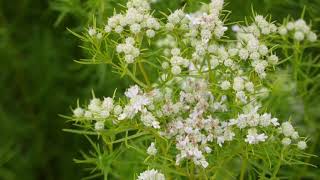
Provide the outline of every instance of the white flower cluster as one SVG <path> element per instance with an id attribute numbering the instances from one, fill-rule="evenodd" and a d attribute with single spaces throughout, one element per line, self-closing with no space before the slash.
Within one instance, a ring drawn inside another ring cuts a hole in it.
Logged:
<path id="1" fill-rule="evenodd" d="M 259 15 L 258 15 L 253 19 L 255 20 L 254 23 L 247 27 L 244 27 L 244 31 L 248 33 L 252 33 L 253 34 L 257 37 L 258 37 L 262 34 L 263 35 L 267 35 L 273 33 L 274 33 L 278 30 L 277 29 L 276 25 L 267 21 L 263 16 Z"/>
<path id="2" fill-rule="evenodd" d="M 292 142 L 293 140 L 298 141 L 297 144 L 297 147 L 302 150 L 306 149 L 307 147 L 307 145 L 305 141 L 299 141 L 298 142 L 299 136 L 298 132 L 294 130 L 294 128 L 290 122 L 284 122 L 283 124 L 282 122 L 280 129 L 279 127 L 280 132 L 284 135 L 284 138 L 282 140 L 282 144 L 285 146 L 289 146 Z"/>
<path id="3" fill-rule="evenodd" d="M 148 148 L 147 151 L 148 154 L 153 156 L 157 154 L 157 150 L 155 146 L 155 144 L 153 141 Z"/>
<path id="4" fill-rule="evenodd" d="M 146 107 L 151 104 L 154 97 L 151 97 L 155 94 L 150 93 L 148 94 L 142 93 L 141 89 L 136 85 L 129 88 L 125 93 L 128 99 L 128 104 L 121 106 L 120 103 L 114 107 L 113 99 L 109 97 L 104 99 L 103 101 L 97 98 L 93 98 L 90 102 L 86 109 L 86 110 L 78 106 L 74 111 L 74 117 L 78 118 L 82 118 L 90 120 L 93 119 L 99 124 L 95 124 L 95 129 L 98 130 L 103 129 L 102 124 L 98 122 L 102 121 L 110 117 L 114 119 L 113 122 L 116 123 L 125 119 L 133 119 L 140 111 L 140 118 L 144 125 L 148 127 L 152 127 L 158 129 L 160 128 L 159 123 L 154 116 L 148 109 L 152 109 L 152 106 Z"/>
<path id="5" fill-rule="evenodd" d="M 91 120 L 93 119 L 96 120 L 95 127 L 96 130 L 100 130 L 104 129 L 104 120 L 119 113 L 121 106 L 118 105 L 114 106 L 114 104 L 113 99 L 109 97 L 105 98 L 102 100 L 99 99 L 94 97 L 95 98 L 91 99 L 89 105 L 85 108 L 77 107 L 77 108 L 73 110 L 74 117 L 79 118 Z"/>
<path id="6" fill-rule="evenodd" d="M 147 170 L 141 173 L 140 174 L 137 179 L 138 180 L 165 180 L 165 176 L 161 173 L 157 171 L 159 170 L 152 169 L 151 170 Z"/>
<path id="7" fill-rule="evenodd" d="M 134 45 L 139 46 L 141 42 L 136 42 L 135 39 L 137 37 L 141 34 L 141 35 L 145 34 L 148 38 L 152 38 L 156 35 L 156 31 L 160 29 L 160 24 L 157 19 L 153 17 L 150 13 L 150 3 L 146 0 L 129 0 L 127 4 L 127 9 L 125 13 L 120 13 L 113 16 L 109 18 L 107 24 L 104 29 L 104 33 L 109 33 L 114 32 L 121 35 L 121 37 L 125 39 L 123 44 L 118 44 L 116 48 L 118 54 L 123 53 L 125 62 L 129 64 L 134 62 L 136 58 L 140 55 L 140 49 Z M 97 33 L 97 30 L 94 28 L 89 28 L 88 32 L 90 36 L 97 36 L 98 39 L 102 38 L 102 32 Z"/>
<path id="8" fill-rule="evenodd" d="M 185 59 L 186 58 L 181 57 L 181 53 L 179 48 L 174 48 L 171 50 L 171 54 L 172 56 L 170 60 L 169 60 L 172 67 L 171 70 L 172 74 L 177 75 L 181 73 L 181 67 L 186 68 L 189 66 L 189 60 Z M 162 65 L 162 67 L 166 69 L 167 65 L 168 66 L 167 62 L 164 62 Z"/>
<path id="9" fill-rule="evenodd" d="M 268 47 L 259 41 L 258 37 L 251 33 L 244 33 L 238 32 L 237 35 L 238 40 L 237 47 L 239 49 L 238 54 L 239 58 L 243 60 L 247 60 L 250 59 L 251 61 L 251 65 L 259 76 L 260 78 L 264 78 L 266 77 L 266 73 L 265 72 L 267 67 L 270 66 L 276 65 L 278 61 L 278 57 L 275 55 L 270 53 Z"/>
<path id="10" fill-rule="evenodd" d="M 213 0 L 209 5 L 209 12 L 202 12 L 200 11 L 193 14 L 186 14 L 180 9 L 175 11 L 168 16 L 168 22 L 166 25 L 167 30 L 171 31 L 176 27 L 186 31 L 185 36 L 189 37 L 195 44 L 197 38 L 201 39 L 202 43 L 206 44 L 210 41 L 213 35 L 218 39 L 222 37 L 224 33 L 227 29 L 223 24 L 223 23 L 219 18 L 220 11 L 222 10 L 223 4 L 223 0 Z"/>
<path id="11" fill-rule="evenodd" d="M 139 49 L 134 46 L 135 45 L 135 41 L 134 38 L 130 37 L 129 37 L 125 39 L 125 43 L 121 44 L 118 44 L 116 48 L 117 53 L 124 53 L 125 55 L 125 61 L 129 64 L 134 62 L 135 58 L 137 58 L 138 57 L 140 53 Z"/>
<path id="12" fill-rule="evenodd" d="M 246 137 L 245 141 L 249 143 L 250 144 L 256 144 L 260 142 L 263 142 L 269 137 L 267 136 L 263 133 L 261 134 L 257 134 L 257 129 L 253 128 L 248 130 L 248 135 Z"/>
<path id="13" fill-rule="evenodd" d="M 97 30 L 97 29 L 93 27 L 89 27 L 88 32 L 89 36 L 94 37 L 98 39 L 101 39 L 103 36 L 103 34 Z"/>
<path id="14" fill-rule="evenodd" d="M 167 33 L 166 37 L 159 39 L 156 43 L 157 47 L 162 48 L 164 48 L 164 52 L 163 52 L 165 56 L 170 56 L 171 54 L 171 49 L 175 48 L 176 46 L 177 48 L 177 43 L 173 36 L 172 36 L 168 34 Z"/>
<path id="15" fill-rule="evenodd" d="M 311 42 L 315 42 L 317 39 L 317 35 L 313 32 L 310 29 L 310 28 L 303 19 L 297 19 L 299 20 L 289 22 L 284 25 L 280 26 L 278 29 L 278 33 L 281 35 L 287 35 L 288 33 L 292 33 L 293 36 L 291 37 L 297 41 L 301 41 L 305 39 Z"/>
<path id="16" fill-rule="evenodd" d="M 272 33 L 276 33 L 276 32 L 282 36 L 285 36 L 289 34 L 294 40 L 298 41 L 307 40 L 310 42 L 314 42 L 317 40 L 317 36 L 306 23 L 303 19 L 299 19 L 295 21 L 290 21 L 277 27 L 274 23 L 270 23 L 263 17 L 264 16 L 258 15 L 254 18 L 255 22 L 248 26 L 242 26 L 240 27 L 236 25 L 232 29 L 239 34 L 242 33 L 249 33 L 255 36 L 256 37 L 260 37 L 260 35 L 267 35 Z"/>
<path id="17" fill-rule="evenodd" d="M 105 27 L 105 32 L 110 33 L 113 29 L 115 33 L 121 34 L 128 27 L 130 32 L 134 34 L 137 34 L 145 30 L 147 37 L 151 38 L 155 36 L 155 31 L 160 29 L 160 25 L 158 21 L 158 20 L 153 17 L 150 13 L 150 6 L 148 1 L 146 0 L 129 0 L 127 4 L 127 11 L 123 14 L 117 14 L 109 18 L 108 21 L 107 25 Z"/>
<path id="18" fill-rule="evenodd" d="M 160 85 L 156 82 L 145 91 L 136 85 L 130 87 L 125 93 L 125 97 L 114 103 L 112 98 L 104 98 L 104 100 L 93 98 L 87 107 L 83 109 L 79 107 L 74 110 L 74 117 L 80 119 L 95 120 L 95 130 L 104 130 L 104 120 L 111 119 L 116 124 L 121 125 L 122 122 L 136 120 L 144 125 L 146 131 L 151 129 L 160 135 L 173 141 L 178 152 L 175 156 L 177 165 L 186 160 L 190 160 L 195 164 L 205 168 L 209 166 L 206 156 L 214 151 L 213 147 L 222 147 L 226 143 L 230 143 L 237 138 L 237 142 L 244 142 L 251 146 L 267 142 L 269 137 L 273 137 L 272 141 L 276 141 L 285 146 L 291 145 L 292 140 L 297 141 L 297 147 L 304 150 L 307 146 L 305 141 L 300 141 L 300 137 L 289 122 L 284 122 L 280 125 L 277 118 L 272 117 L 270 113 L 263 112 L 260 106 L 260 100 L 268 95 L 268 90 L 264 85 L 264 79 L 267 75 L 270 66 L 276 65 L 279 59 L 261 38 L 266 35 L 278 32 L 282 29 L 269 22 L 262 16 L 257 15 L 251 25 L 234 28 L 237 37 L 235 41 L 222 42 L 218 41 L 227 29 L 219 18 L 223 5 L 223 0 L 212 0 L 210 4 L 205 5 L 204 11 L 199 11 L 192 14 L 186 14 L 181 10 L 177 10 L 168 16 L 166 27 L 168 34 L 157 42 L 157 46 L 166 48 L 164 54 L 165 59 L 161 64 L 160 79 L 169 79 L 164 84 Z M 120 33 L 128 26 L 132 36 L 125 37 L 124 43 L 117 45 L 116 52 L 125 54 L 125 61 L 132 64 L 139 55 L 138 43 L 132 34 L 140 33 L 141 29 L 158 30 L 160 25 L 149 13 L 150 8 L 146 0 L 131 0 L 127 5 L 128 9 L 125 14 L 118 14 L 110 18 L 106 27 L 106 31 L 113 31 Z M 139 179 L 164 179 L 163 175 L 155 170 L 149 170 L 140 174 Z M 292 30 L 306 34 L 311 32 L 298 20 Z M 154 156 L 159 153 L 155 146 L 152 142 L 147 149 L 147 154 Z M 180 34 L 181 42 L 176 42 L 175 37 L 170 33 L 175 30 Z M 97 34 L 92 29 L 91 35 Z M 152 35 L 146 31 L 148 38 Z"/>

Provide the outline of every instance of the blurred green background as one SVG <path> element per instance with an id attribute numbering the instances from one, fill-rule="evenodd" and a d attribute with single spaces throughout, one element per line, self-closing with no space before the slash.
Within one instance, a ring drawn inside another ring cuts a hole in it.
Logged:
<path id="1" fill-rule="evenodd" d="M 91 96 L 91 89 L 94 89 L 98 96 L 110 96 L 116 87 L 120 93 L 126 88 L 129 82 L 125 79 L 119 79 L 106 65 L 83 65 L 77 64 L 72 60 L 87 57 L 80 47 L 81 43 L 78 39 L 67 32 L 66 27 L 78 32 L 89 26 L 93 16 L 97 18 L 98 23 L 103 23 L 112 13 L 114 8 L 120 8 L 116 3 L 126 2 L 122 0 L 54 0 L 50 1 L 40 0 L 0 0 L 0 7 L 0 133 L 0 179 L 9 180 L 21 179 L 26 180 L 48 180 L 79 179 L 85 175 L 81 166 L 73 163 L 73 158 L 79 157 L 79 151 L 87 146 L 85 139 L 75 135 L 63 132 L 62 129 L 70 126 L 65 119 L 59 117 L 58 114 L 70 114 L 70 107 L 75 105 L 77 98 L 83 100 Z M 228 0 L 226 9 L 233 11 L 230 17 L 232 21 L 242 20 L 246 16 L 251 16 L 251 5 L 259 13 L 264 15 L 271 14 L 274 20 L 280 21 L 289 14 L 296 18 L 300 17 L 303 7 L 306 6 L 306 20 L 313 20 L 313 30 L 319 29 L 320 13 L 320 0 Z M 312 104 L 315 109 L 311 114 L 310 121 L 304 131 L 307 135 L 312 136 L 313 147 L 310 151 L 319 155 L 319 133 L 312 133 L 319 131 L 319 116 L 316 112 L 320 112 L 319 96 L 314 96 Z M 187 9 L 192 10 L 199 6 L 199 0 L 161 0 L 152 6 L 156 9 L 167 12 L 167 8 L 177 9 L 187 3 Z M 312 179 L 319 174 L 319 170 L 312 168 L 304 168 L 298 172 Z M 279 97 L 287 98 L 288 94 L 280 94 Z M 314 159 L 315 163 L 320 159 Z"/>

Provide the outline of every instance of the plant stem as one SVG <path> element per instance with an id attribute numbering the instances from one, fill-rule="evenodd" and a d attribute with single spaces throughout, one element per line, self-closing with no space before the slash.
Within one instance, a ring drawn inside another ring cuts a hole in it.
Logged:
<path id="1" fill-rule="evenodd" d="M 150 82 L 146 73 L 144 69 L 143 65 L 139 60 L 138 64 L 142 74 L 144 78 L 146 83 L 147 83 L 148 87 L 150 87 Z"/>
<path id="2" fill-rule="evenodd" d="M 247 160 L 248 159 L 244 158 L 243 159 L 240 175 L 240 180 L 244 180 L 245 172 L 246 174 L 247 164 Z"/>
<path id="3" fill-rule="evenodd" d="M 144 88 L 147 88 L 148 86 L 135 77 L 130 70 L 127 70 L 127 73 L 130 78 L 139 85 Z"/>
<path id="4" fill-rule="evenodd" d="M 276 179 L 276 177 L 281 166 L 281 164 L 283 157 L 283 153 L 284 149 L 282 149 L 278 164 L 277 165 L 274 172 L 273 173 L 271 180 L 272 179 Z"/>
<path id="5" fill-rule="evenodd" d="M 108 180 L 108 173 L 106 172 L 104 172 L 104 180 Z"/>

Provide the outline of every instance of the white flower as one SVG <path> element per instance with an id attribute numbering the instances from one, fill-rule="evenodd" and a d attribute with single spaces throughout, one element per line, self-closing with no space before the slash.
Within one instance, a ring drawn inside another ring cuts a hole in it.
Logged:
<path id="1" fill-rule="evenodd" d="M 299 135 L 297 131 L 296 130 L 293 134 L 292 132 L 291 138 L 294 139 L 298 139 L 299 137 Z"/>
<path id="2" fill-rule="evenodd" d="M 233 85 L 233 89 L 236 91 L 240 91 L 244 89 L 244 82 L 243 78 L 239 77 L 235 77 L 234 80 Z"/>
<path id="3" fill-rule="evenodd" d="M 128 37 L 125 39 L 125 43 L 130 45 L 134 45 L 135 43 L 135 41 L 133 37 Z"/>
<path id="4" fill-rule="evenodd" d="M 245 142 L 248 142 L 250 144 L 256 144 L 260 142 L 263 142 L 269 137 L 267 136 L 263 133 L 261 134 L 257 134 L 257 130 L 254 128 L 248 130 L 248 135 L 246 137 Z"/>
<path id="5" fill-rule="evenodd" d="M 101 109 L 101 103 L 100 99 L 94 98 L 90 101 L 90 102 L 88 106 L 88 109 L 93 112 L 99 112 Z"/>
<path id="6" fill-rule="evenodd" d="M 271 63 L 273 65 L 277 64 L 278 60 L 278 57 L 275 55 L 271 55 L 270 57 L 269 55 L 268 62 Z"/>
<path id="7" fill-rule="evenodd" d="M 95 130 L 99 131 L 104 129 L 104 122 L 102 121 L 97 121 L 95 124 Z"/>
<path id="8" fill-rule="evenodd" d="M 236 94 L 237 99 L 238 99 L 243 103 L 247 103 L 247 97 L 244 92 L 245 91 L 238 91 Z"/>
<path id="9" fill-rule="evenodd" d="M 304 38 L 304 33 L 299 31 L 298 31 L 294 33 L 294 39 L 298 41 L 302 41 Z"/>
<path id="10" fill-rule="evenodd" d="M 255 71 L 258 73 L 259 77 L 264 78 L 266 75 L 265 70 L 268 64 L 267 61 L 263 60 L 257 60 L 259 61 L 254 61 L 253 64 Z"/>
<path id="11" fill-rule="evenodd" d="M 214 35 L 218 38 L 221 38 L 224 34 L 224 33 L 228 28 L 225 26 L 217 26 L 214 31 Z"/>
<path id="12" fill-rule="evenodd" d="M 140 89 L 137 85 L 133 85 L 135 86 L 132 86 L 128 89 L 127 90 L 125 93 L 125 94 L 128 98 L 132 98 L 136 96 L 137 96 L 140 91 Z"/>
<path id="13" fill-rule="evenodd" d="M 160 25 L 158 21 L 154 18 L 148 18 L 146 22 L 147 27 L 151 29 L 152 28 L 156 30 L 158 30 L 160 27 Z"/>
<path id="14" fill-rule="evenodd" d="M 313 32 L 309 32 L 307 35 L 307 39 L 311 42 L 315 42 L 317 39 L 317 35 Z"/>
<path id="15" fill-rule="evenodd" d="M 108 118 L 110 116 L 110 112 L 106 110 L 102 110 L 99 114 L 101 118 Z"/>
<path id="16" fill-rule="evenodd" d="M 220 86 L 222 88 L 220 89 L 227 90 L 229 89 L 231 85 L 229 81 L 223 81 Z"/>
<path id="17" fill-rule="evenodd" d="M 91 37 L 92 36 L 96 35 L 97 32 L 95 28 L 91 27 L 88 29 L 88 33 Z"/>
<path id="18" fill-rule="evenodd" d="M 269 27 L 264 27 L 261 29 L 261 33 L 264 34 L 269 34 L 271 31 Z"/>
<path id="19" fill-rule="evenodd" d="M 178 66 L 173 66 L 171 70 L 172 74 L 177 75 L 181 73 L 181 68 Z"/>
<path id="20" fill-rule="evenodd" d="M 149 38 L 153 38 L 155 35 L 155 31 L 151 29 L 148 29 L 146 32 L 146 36 Z"/>
<path id="21" fill-rule="evenodd" d="M 231 57 L 232 57 L 237 55 L 239 50 L 236 48 L 232 48 L 228 49 L 228 52 Z"/>
<path id="22" fill-rule="evenodd" d="M 260 54 L 260 55 L 264 56 L 268 53 L 268 49 L 267 46 L 263 45 L 260 45 L 259 48 L 259 50 L 258 50 Z"/>
<path id="23" fill-rule="evenodd" d="M 138 111 L 142 111 L 143 107 L 150 104 L 150 102 L 149 98 L 143 95 L 136 95 L 138 96 L 134 96 L 133 99 L 132 97 L 129 104 L 133 111 L 133 112 L 137 113 Z"/>
<path id="24" fill-rule="evenodd" d="M 125 55 L 125 61 L 129 64 L 134 62 L 134 56 L 133 56 L 129 54 Z"/>
<path id="25" fill-rule="evenodd" d="M 173 48 L 171 51 L 172 56 L 179 56 L 180 54 L 180 49 L 178 48 Z"/>
<path id="26" fill-rule="evenodd" d="M 254 91 L 254 84 L 251 82 L 246 82 L 245 84 L 245 88 L 248 92 L 253 93 Z"/>
<path id="27" fill-rule="evenodd" d="M 272 117 L 271 122 L 274 126 L 279 126 L 280 125 L 277 118 L 273 118 Z"/>
<path id="28" fill-rule="evenodd" d="M 124 44 L 118 44 L 116 48 L 117 53 L 120 53 L 124 51 Z"/>
<path id="29" fill-rule="evenodd" d="M 260 56 L 261 55 L 257 52 L 252 52 L 250 55 L 250 59 L 255 60 L 259 60 Z"/>
<path id="30" fill-rule="evenodd" d="M 249 54 L 247 50 L 245 49 L 240 49 L 239 53 L 239 57 L 243 60 L 246 60 L 248 58 Z"/>
<path id="31" fill-rule="evenodd" d="M 289 31 L 294 29 L 295 26 L 293 22 L 288 22 L 286 27 Z"/>
<path id="32" fill-rule="evenodd" d="M 232 27 L 232 31 L 237 32 L 239 32 L 241 30 L 239 25 L 233 25 Z"/>
<path id="33" fill-rule="evenodd" d="M 163 62 L 161 65 L 163 69 L 168 69 L 170 65 L 169 64 L 168 62 Z"/>
<path id="34" fill-rule="evenodd" d="M 286 137 L 281 140 L 283 141 L 281 141 L 284 146 L 287 146 L 291 144 L 291 139 Z"/>
<path id="35" fill-rule="evenodd" d="M 233 63 L 232 59 L 228 59 L 230 58 L 226 59 L 224 62 L 224 64 L 226 67 L 230 67 L 234 64 Z"/>
<path id="36" fill-rule="evenodd" d="M 281 126 L 282 130 L 282 133 L 287 137 L 289 137 L 295 132 L 293 127 L 290 122 L 284 122 L 284 124 L 283 122 Z"/>
<path id="37" fill-rule="evenodd" d="M 305 141 L 299 141 L 297 144 L 298 148 L 302 150 L 306 149 L 307 147 L 307 145 Z"/>
<path id="38" fill-rule="evenodd" d="M 287 34 L 287 30 L 286 27 L 282 26 L 281 25 L 278 29 L 279 34 L 282 35 L 286 35 Z"/>
<path id="39" fill-rule="evenodd" d="M 112 31 L 112 28 L 110 26 L 106 25 L 105 26 L 104 31 L 108 33 Z"/>
<path id="40" fill-rule="evenodd" d="M 303 19 L 298 19 L 298 20 L 294 22 L 294 26 L 295 30 L 301 31 L 305 33 L 309 31 L 309 28 L 306 23 Z"/>
<path id="41" fill-rule="evenodd" d="M 82 117 L 84 114 L 84 110 L 82 108 L 78 107 L 77 108 L 73 110 L 73 113 L 75 117 Z"/>
<path id="42" fill-rule="evenodd" d="M 168 23 L 166 24 L 166 28 L 168 31 L 172 31 L 174 28 L 174 24 L 170 23 Z"/>
<path id="43" fill-rule="evenodd" d="M 155 148 L 155 144 L 153 141 L 148 148 L 147 151 L 148 154 L 153 156 L 156 155 L 157 151 L 156 146 Z"/>
<path id="44" fill-rule="evenodd" d="M 160 128 L 160 124 L 152 114 L 153 113 L 149 113 L 151 112 L 144 110 L 146 111 L 142 112 L 141 116 L 141 120 L 145 126 L 150 127 L 154 127 L 152 128 L 158 129 Z"/>
<path id="45" fill-rule="evenodd" d="M 139 33 L 141 30 L 141 26 L 140 25 L 135 23 L 136 24 L 132 24 L 130 27 L 130 31 L 135 34 Z"/>
<path id="46" fill-rule="evenodd" d="M 120 105 L 116 105 L 113 110 L 115 115 L 119 115 L 122 111 L 122 107 Z"/>
<path id="47" fill-rule="evenodd" d="M 255 38 L 250 38 L 247 45 L 247 48 L 249 52 L 254 52 L 258 51 L 259 45 L 259 41 Z"/>
<path id="48" fill-rule="evenodd" d="M 123 31 L 123 27 L 121 26 L 116 26 L 114 31 L 119 34 Z"/>
<path id="49" fill-rule="evenodd" d="M 217 48 L 218 48 L 216 44 L 212 44 L 208 46 L 208 51 L 209 53 L 213 53 L 216 52 Z"/>
<path id="50" fill-rule="evenodd" d="M 120 121 L 121 121 L 127 118 L 127 114 L 125 113 L 121 113 L 123 114 L 119 114 L 118 119 Z"/>
<path id="51" fill-rule="evenodd" d="M 102 36 L 102 32 L 101 34 L 100 32 L 96 35 L 97 39 L 101 39 L 103 35 Z"/>
<path id="52" fill-rule="evenodd" d="M 88 118 L 92 118 L 93 114 L 92 116 L 92 112 L 88 111 L 85 111 L 84 116 L 84 117 Z"/>
<path id="53" fill-rule="evenodd" d="M 137 180 L 165 180 L 165 176 L 161 173 L 157 171 L 159 170 L 150 169 L 152 170 L 147 170 L 141 173 L 139 174 L 141 175 L 139 175 Z"/>
<path id="54" fill-rule="evenodd" d="M 113 108 L 113 99 L 109 97 L 106 98 L 105 97 L 102 103 L 102 106 L 104 110 L 109 111 L 111 111 Z"/>

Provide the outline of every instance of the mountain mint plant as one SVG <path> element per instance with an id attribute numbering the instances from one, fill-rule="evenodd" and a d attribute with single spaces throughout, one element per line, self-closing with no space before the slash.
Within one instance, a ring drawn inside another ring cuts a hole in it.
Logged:
<path id="1" fill-rule="evenodd" d="M 272 75 L 288 63 L 294 55 L 304 47 L 317 42 L 317 36 L 303 19 L 295 20 L 286 19 L 281 25 L 261 15 L 256 15 L 251 19 L 239 24 L 226 22 L 229 12 L 223 10 L 224 0 L 213 0 L 208 4 L 204 4 L 197 12 L 186 12 L 182 9 L 175 10 L 168 14 L 162 13 L 160 18 L 155 17 L 148 0 L 129 0 L 123 10 L 106 19 L 106 25 L 93 25 L 82 34 L 73 33 L 84 42 L 84 48 L 92 57 L 88 60 L 81 60 L 80 63 L 89 64 L 109 64 L 120 77 L 128 77 L 133 83 L 122 96 L 98 97 L 93 96 L 89 103 L 73 107 L 73 115 L 68 117 L 74 124 L 75 128 L 66 131 L 84 134 L 94 148 L 89 154 L 83 153 L 83 159 L 75 162 L 93 164 L 90 178 L 102 175 L 106 179 L 127 179 L 150 180 L 179 179 L 235 179 L 277 178 L 283 167 L 307 164 L 303 162 L 304 158 L 311 156 L 303 151 L 308 147 L 307 139 L 301 136 L 290 119 L 278 119 L 275 114 L 270 113 L 264 103 L 269 98 L 272 87 Z M 132 174 L 120 173 L 125 166 L 138 171 Z M 127 153 L 133 156 L 128 159 Z"/>

